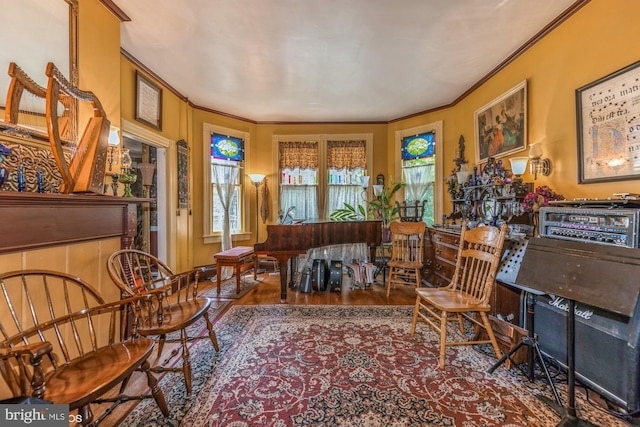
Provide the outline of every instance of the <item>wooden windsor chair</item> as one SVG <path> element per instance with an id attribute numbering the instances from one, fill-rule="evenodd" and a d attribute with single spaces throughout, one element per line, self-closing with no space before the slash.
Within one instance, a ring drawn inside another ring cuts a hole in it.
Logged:
<path id="1" fill-rule="evenodd" d="M 164 395 L 150 369 L 148 359 L 155 345 L 154 341 L 137 335 L 137 328 L 143 312 L 147 318 L 152 309 L 147 303 L 149 298 L 131 297 L 107 304 L 94 288 L 79 278 L 63 273 L 44 270 L 24 270 L 0 274 L 0 352 L 0 377 L 6 385 L 6 389 L 14 398 L 31 396 L 57 404 L 68 404 L 70 410 L 78 410 L 81 425 L 97 424 L 109 415 L 113 407 L 128 400 L 153 397 L 164 415 L 169 414 Z M 137 369 L 146 375 L 151 394 L 131 396 L 123 393 L 131 376 Z M 122 320 L 125 313 L 132 318 L 133 332 L 126 340 L 122 338 Z M 95 421 L 92 404 L 111 403 L 111 407 Z M 114 396 L 109 392 L 119 385 L 119 392 Z"/>
<path id="2" fill-rule="evenodd" d="M 187 328 L 201 318 L 205 319 L 208 336 L 215 350 L 219 351 L 218 341 L 208 314 L 211 303 L 210 299 L 198 295 L 198 269 L 176 274 L 163 262 L 147 252 L 131 249 L 118 250 L 110 256 L 107 263 L 108 273 L 116 285 L 128 296 L 143 294 L 154 291 L 161 291 L 159 314 L 147 320 L 138 329 L 139 335 L 147 337 L 157 337 L 158 341 L 157 365 L 152 368 L 152 372 L 183 371 L 187 393 L 191 393 L 192 381 L 190 355 L 188 342 L 193 340 L 207 338 L 207 336 L 189 336 Z M 159 361 L 166 342 L 180 342 L 179 351 L 182 356 L 182 367 L 170 367 Z M 179 332 L 180 336 L 177 340 L 166 337 L 173 332 Z"/>

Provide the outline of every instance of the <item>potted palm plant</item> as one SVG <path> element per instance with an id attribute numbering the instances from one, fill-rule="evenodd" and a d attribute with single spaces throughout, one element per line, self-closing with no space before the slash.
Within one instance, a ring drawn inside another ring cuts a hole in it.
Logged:
<path id="1" fill-rule="evenodd" d="M 392 187 L 383 187 L 381 194 L 368 204 L 368 211 L 361 205 L 353 206 L 345 202 L 345 208 L 337 209 L 331 213 L 330 219 L 334 221 L 356 221 L 365 220 L 373 214 L 377 213 L 377 217 L 382 220 L 382 229 L 383 241 L 387 242 L 391 240 L 389 228 L 391 222 L 399 217 L 398 212 L 398 208 L 395 202 L 395 195 L 405 184 L 404 182 L 392 183 Z"/>
<path id="2" fill-rule="evenodd" d="M 384 186 L 380 196 L 369 203 L 369 210 L 372 212 L 377 212 L 382 221 L 383 235 L 383 241 L 390 241 L 390 234 L 389 227 L 391 222 L 399 217 L 398 214 L 398 208 L 395 202 L 395 194 L 406 184 L 403 182 L 394 183 L 392 182 L 390 187 Z"/>

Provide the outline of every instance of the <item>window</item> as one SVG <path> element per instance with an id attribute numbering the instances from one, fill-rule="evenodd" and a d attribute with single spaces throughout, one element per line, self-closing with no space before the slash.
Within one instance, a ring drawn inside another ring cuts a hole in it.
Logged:
<path id="1" fill-rule="evenodd" d="M 228 225 L 231 239 L 240 235 L 244 238 L 250 234 L 246 233 L 244 197 L 244 177 L 243 170 L 245 155 L 245 148 L 248 144 L 249 134 L 204 123 L 203 131 L 204 137 L 205 162 L 204 173 L 205 186 L 204 199 L 204 243 L 224 242 L 225 212 L 229 212 Z"/>
<path id="2" fill-rule="evenodd" d="M 279 189 L 279 210 L 286 215 L 288 209 L 295 207 L 292 218 L 310 220 L 328 218 L 329 214 L 339 208 L 343 208 L 345 202 L 352 204 L 364 204 L 364 196 L 360 178 L 368 174 L 367 165 L 372 165 L 372 134 L 342 134 L 340 135 L 292 135 L 288 136 L 274 135 L 273 142 L 279 157 L 274 160 L 278 167 L 281 177 Z"/>
<path id="3" fill-rule="evenodd" d="M 279 170 L 281 175 L 280 190 L 280 209 L 287 219 L 302 219 L 306 220 L 318 218 L 318 141 L 280 141 L 279 146 Z"/>
<path id="4" fill-rule="evenodd" d="M 238 166 L 234 164 L 226 164 L 213 160 L 211 166 L 211 200 L 213 200 L 213 211 L 211 229 L 214 233 L 222 233 L 224 229 L 225 201 L 229 200 L 229 224 L 231 233 L 236 234 L 242 230 L 241 218 L 240 189 L 240 185 L 238 177 Z M 227 191 L 231 191 L 231 197 L 227 199 Z"/>
<path id="5" fill-rule="evenodd" d="M 400 160 L 400 165 L 402 173 L 402 178 L 406 185 L 404 190 L 405 194 L 405 200 L 426 200 L 425 209 L 423 220 L 430 225 L 434 224 L 442 215 L 442 184 L 436 179 L 437 171 L 441 171 L 441 159 L 437 154 L 441 152 L 442 136 L 442 122 L 396 132 L 396 141 L 401 153 Z"/>
<path id="6" fill-rule="evenodd" d="M 340 141 L 334 141 L 332 140 L 327 142 L 327 162 L 329 178 L 329 182 L 327 196 L 326 215 L 327 219 L 335 210 L 344 208 L 346 203 L 354 207 L 361 205 L 366 209 L 366 195 L 362 186 L 362 177 L 366 175 L 366 141 L 362 140 Z"/>

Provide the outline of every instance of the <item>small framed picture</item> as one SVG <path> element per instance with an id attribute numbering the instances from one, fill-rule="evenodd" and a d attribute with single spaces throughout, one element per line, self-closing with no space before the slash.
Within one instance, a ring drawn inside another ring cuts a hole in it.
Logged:
<path id="1" fill-rule="evenodd" d="M 475 159 L 477 164 L 486 162 L 490 158 L 500 158 L 526 149 L 527 133 L 527 81 L 525 80 L 474 112 L 475 129 Z"/>
<path id="2" fill-rule="evenodd" d="M 640 60 L 624 68 L 577 89 L 576 94 L 579 183 L 590 183 L 636 179 L 640 178 Z"/>
<path id="3" fill-rule="evenodd" d="M 162 130 L 162 89 L 136 70 L 136 97 L 135 119 L 155 129 Z"/>

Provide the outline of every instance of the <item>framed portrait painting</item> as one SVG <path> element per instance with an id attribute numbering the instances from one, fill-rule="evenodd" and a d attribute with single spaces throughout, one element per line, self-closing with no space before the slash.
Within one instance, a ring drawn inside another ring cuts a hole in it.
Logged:
<path id="1" fill-rule="evenodd" d="M 474 112 L 475 133 L 475 159 L 477 164 L 486 162 L 488 158 L 500 158 L 526 149 L 527 133 L 527 81 L 525 80 Z"/>
<path id="2" fill-rule="evenodd" d="M 635 179 L 640 178 L 640 60 L 626 67 L 582 87 L 576 90 L 578 157 L 578 183 L 589 183 Z"/>

